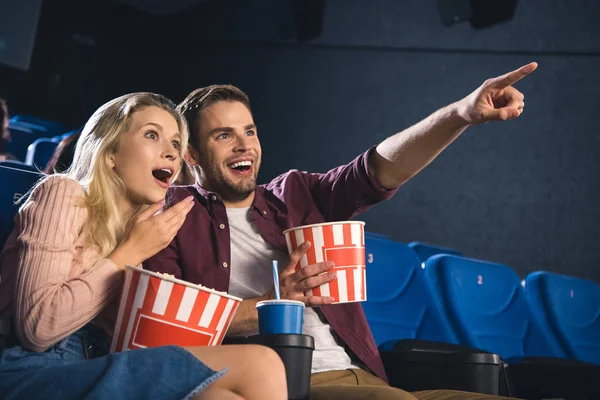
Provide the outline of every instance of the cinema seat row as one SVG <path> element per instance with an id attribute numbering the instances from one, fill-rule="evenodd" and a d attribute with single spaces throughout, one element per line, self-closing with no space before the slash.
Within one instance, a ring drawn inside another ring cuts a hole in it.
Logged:
<path id="1" fill-rule="evenodd" d="M 429 246 L 428 259 L 420 259 L 414 242 L 409 245 L 397 242 L 385 236 L 366 234 L 367 268 L 367 300 L 363 307 L 391 379 L 395 385 L 414 390 L 432 382 L 421 382 L 423 376 L 447 376 L 447 380 L 441 379 L 440 388 L 459 381 L 454 375 L 461 372 L 471 373 L 472 389 L 527 398 L 600 398 L 600 391 L 592 378 L 600 376 L 600 286 L 590 281 L 543 271 L 534 272 L 526 276 L 524 288 L 521 279 L 513 269 L 501 264 L 463 257 L 456 251 L 441 247 Z"/>

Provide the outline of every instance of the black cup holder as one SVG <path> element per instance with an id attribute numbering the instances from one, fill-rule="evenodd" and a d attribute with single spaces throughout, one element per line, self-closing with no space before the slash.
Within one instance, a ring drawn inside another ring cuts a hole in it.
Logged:
<path id="1" fill-rule="evenodd" d="M 312 358 L 314 347 L 314 339 L 312 336 L 299 334 L 269 334 L 267 335 L 258 335 L 242 337 L 226 337 L 223 344 L 257 344 L 272 348 L 281 358 L 285 366 L 289 400 L 305 400 L 309 399 Z"/>

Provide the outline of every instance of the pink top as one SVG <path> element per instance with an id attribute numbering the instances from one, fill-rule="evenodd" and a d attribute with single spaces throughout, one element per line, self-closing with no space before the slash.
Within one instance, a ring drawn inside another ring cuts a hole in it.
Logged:
<path id="1" fill-rule="evenodd" d="M 115 320 L 123 273 L 110 259 L 100 257 L 96 248 L 84 245 L 83 229 L 88 215 L 87 209 L 82 206 L 84 191 L 76 181 L 60 176 L 51 176 L 36 188 L 15 217 L 15 229 L 9 238 L 0 256 L 0 319 L 6 322 L 12 317 L 13 329 L 22 346 L 34 351 L 44 351 L 91 321 L 111 334 Z"/>

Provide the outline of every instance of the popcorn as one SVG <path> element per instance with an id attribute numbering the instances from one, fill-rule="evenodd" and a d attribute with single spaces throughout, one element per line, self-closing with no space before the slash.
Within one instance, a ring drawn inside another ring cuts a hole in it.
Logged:
<path id="1" fill-rule="evenodd" d="M 220 344 L 242 299 L 228 294 L 178 279 L 171 274 L 157 273 L 134 267 L 126 267 L 126 275 L 110 351 L 115 352 L 142 348 L 168 345 L 191 346 L 215 346 Z"/>

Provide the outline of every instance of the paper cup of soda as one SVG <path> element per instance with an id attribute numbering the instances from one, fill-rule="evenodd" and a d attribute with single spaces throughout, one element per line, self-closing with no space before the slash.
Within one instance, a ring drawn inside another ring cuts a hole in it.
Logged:
<path id="1" fill-rule="evenodd" d="M 366 301 L 366 277 L 365 268 L 364 221 L 342 221 L 301 226 L 289 229 L 284 231 L 287 247 L 290 254 L 306 241 L 310 241 L 312 246 L 296 267 L 297 270 L 309 265 L 325 261 L 332 261 L 336 264 L 332 271 L 336 272 L 338 278 L 306 292 L 305 296 L 329 296 L 334 298 L 334 303 L 344 303 Z"/>
<path id="2" fill-rule="evenodd" d="M 215 346 L 220 344 L 242 299 L 175 278 L 169 275 L 152 272 L 140 268 L 127 266 L 110 352 L 115 352 L 168 345 L 189 346 Z"/>

